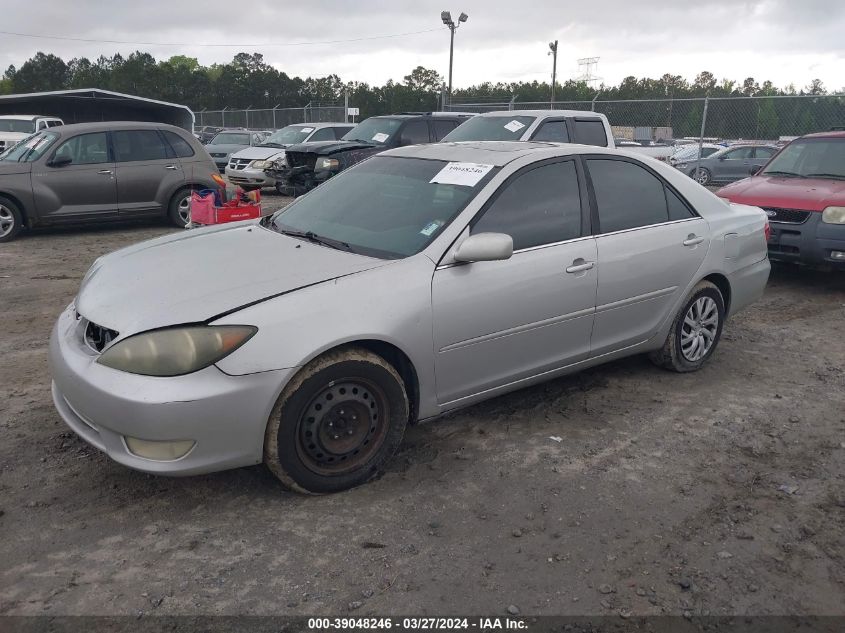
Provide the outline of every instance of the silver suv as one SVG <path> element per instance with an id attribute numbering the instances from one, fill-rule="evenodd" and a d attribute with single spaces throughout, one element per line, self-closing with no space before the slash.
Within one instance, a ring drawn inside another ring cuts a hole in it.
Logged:
<path id="1" fill-rule="evenodd" d="M 203 146 L 191 134 L 180 128 L 162 124 L 131 122 L 104 122 L 76 124 L 42 130 L 0 154 L 0 242 L 12 240 L 23 227 L 105 219 L 125 219 L 147 217 L 168 217 L 176 226 L 185 226 L 190 219 L 190 195 L 192 189 L 217 187 L 212 178 L 217 169 Z"/>

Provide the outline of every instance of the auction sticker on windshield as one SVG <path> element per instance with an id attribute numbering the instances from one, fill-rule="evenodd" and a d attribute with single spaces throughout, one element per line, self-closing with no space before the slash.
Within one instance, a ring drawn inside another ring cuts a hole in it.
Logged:
<path id="1" fill-rule="evenodd" d="M 512 120 L 503 127 L 512 132 L 516 132 L 521 129 L 525 127 L 525 125 L 516 120 Z"/>
<path id="2" fill-rule="evenodd" d="M 313 131 L 315 129 L 312 127 L 305 127 L 301 129 L 302 133 L 309 133 Z"/>
<path id="3" fill-rule="evenodd" d="M 373 141 L 380 142 L 384 142 L 389 138 L 389 134 L 383 133 L 376 133 L 372 138 Z"/>
<path id="4" fill-rule="evenodd" d="M 494 165 L 465 162 L 450 162 L 431 179 L 430 183 L 460 185 L 473 187 L 495 166 Z"/>

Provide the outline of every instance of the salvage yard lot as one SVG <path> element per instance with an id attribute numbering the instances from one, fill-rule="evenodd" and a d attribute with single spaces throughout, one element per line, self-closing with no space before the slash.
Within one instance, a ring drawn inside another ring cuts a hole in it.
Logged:
<path id="1" fill-rule="evenodd" d="M 304 497 L 285 492 L 263 466 L 192 478 L 168 479 L 137 473 L 115 464 L 74 436 L 52 408 L 46 359 L 47 340 L 55 318 L 74 295 L 86 270 L 98 255 L 177 229 L 147 224 L 36 231 L 0 248 L 0 561 L 0 614 L 390 614 L 505 613 L 511 604 L 525 614 L 845 614 L 845 320 L 845 274 L 827 274 L 774 265 L 765 298 L 728 323 L 716 356 L 699 373 L 679 375 L 659 370 L 639 356 L 507 395 L 411 429 L 384 478 L 349 492 L 325 497 Z M 268 195 L 264 206 L 275 208 L 288 200 Z M 172 284 L 192 283 L 174 269 Z"/>

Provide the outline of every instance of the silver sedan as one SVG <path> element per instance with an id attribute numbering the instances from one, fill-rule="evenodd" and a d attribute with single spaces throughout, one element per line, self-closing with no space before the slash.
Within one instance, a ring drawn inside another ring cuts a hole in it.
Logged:
<path id="1" fill-rule="evenodd" d="M 769 274 L 765 214 L 756 207 L 730 205 L 669 166 L 634 154 L 586 146 L 524 142 L 467 142 L 406 147 L 386 152 L 357 165 L 265 220 L 193 230 L 128 247 L 97 260 L 84 279 L 77 297 L 58 318 L 50 343 L 54 404 L 74 432 L 120 463 L 146 472 L 188 475 L 265 462 L 287 487 L 311 493 L 334 492 L 360 484 L 380 473 L 401 442 L 406 425 L 519 388 L 628 355 L 646 353 L 661 367 L 680 372 L 695 371 L 714 356 L 725 321 L 762 295 Z"/>

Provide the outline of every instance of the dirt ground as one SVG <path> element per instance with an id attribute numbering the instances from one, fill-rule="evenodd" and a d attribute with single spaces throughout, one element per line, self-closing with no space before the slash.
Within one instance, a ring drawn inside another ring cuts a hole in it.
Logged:
<path id="1" fill-rule="evenodd" d="M 385 477 L 347 493 L 320 498 L 285 493 L 263 466 L 175 480 L 136 473 L 112 462 L 70 433 L 52 407 L 46 358 L 47 339 L 55 318 L 74 295 L 87 268 L 102 253 L 176 229 L 150 224 L 33 232 L 0 249 L 0 614 L 498 614 L 516 606 L 522 614 L 845 614 L 845 276 L 776 266 L 763 300 L 728 323 L 717 354 L 702 372 L 689 375 L 666 373 L 638 356 L 511 394 L 411 429 Z"/>

